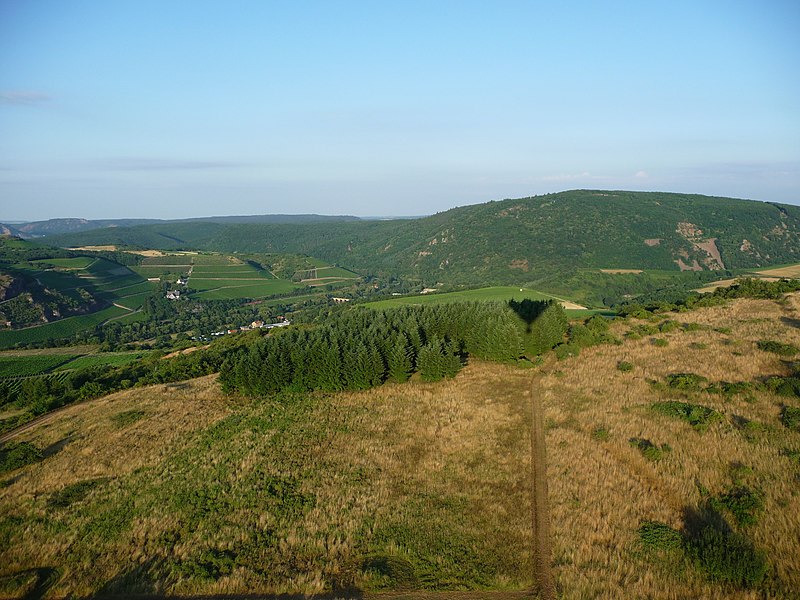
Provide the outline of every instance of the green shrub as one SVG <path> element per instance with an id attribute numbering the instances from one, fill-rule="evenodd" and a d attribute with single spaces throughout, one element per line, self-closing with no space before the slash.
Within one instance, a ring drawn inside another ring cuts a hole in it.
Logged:
<path id="1" fill-rule="evenodd" d="M 706 382 L 707 378 L 694 373 L 676 373 L 668 375 L 665 379 L 668 386 L 673 389 L 689 391 L 699 391 L 701 388 L 701 384 Z"/>
<path id="2" fill-rule="evenodd" d="M 679 418 L 687 422 L 697 431 L 702 432 L 706 430 L 710 424 L 723 420 L 723 415 L 713 409 L 700 405 L 676 401 L 664 401 L 651 404 L 651 409 L 657 413 L 660 414 Z"/>
<path id="3" fill-rule="evenodd" d="M 6 473 L 40 461 L 43 457 L 41 450 L 34 445 L 28 442 L 21 442 L 17 443 L 11 443 L 0 448 L 0 474 Z"/>
<path id="4" fill-rule="evenodd" d="M 177 573 L 187 578 L 194 578 L 204 580 L 216 580 L 224 576 L 231 574 L 236 566 L 236 556 L 232 551 L 207 550 L 202 552 L 197 556 L 181 562 L 175 568 Z"/>
<path id="5" fill-rule="evenodd" d="M 800 350 L 800 349 L 792 344 L 784 343 L 772 340 L 762 340 L 757 342 L 757 346 L 760 350 L 773 353 L 787 357 L 796 355 Z"/>
<path id="6" fill-rule="evenodd" d="M 665 320 L 660 324 L 658 328 L 661 333 L 668 333 L 679 329 L 680 325 L 677 321 L 671 320 Z"/>
<path id="7" fill-rule="evenodd" d="M 637 333 L 642 336 L 653 335 L 658 334 L 659 330 L 657 326 L 649 324 L 638 324 L 634 326 L 633 330 Z"/>
<path id="8" fill-rule="evenodd" d="M 704 343 L 698 342 L 694 342 L 689 345 L 690 349 L 699 350 L 704 350 L 708 348 L 708 345 Z"/>
<path id="9" fill-rule="evenodd" d="M 782 448 L 780 455 L 785 456 L 791 460 L 800 464 L 800 450 L 788 448 Z"/>
<path id="10" fill-rule="evenodd" d="M 784 426 L 794 431 L 800 432 L 800 408 L 784 406 L 781 412 L 781 421 Z"/>
<path id="11" fill-rule="evenodd" d="M 757 523 L 758 515 L 764 509 L 763 494 L 759 491 L 755 491 L 745 486 L 736 486 L 724 493 L 718 495 L 710 500 L 712 507 L 719 511 L 723 509 L 729 511 L 740 526 L 751 525 Z"/>
<path id="12" fill-rule="evenodd" d="M 606 441 L 610 439 L 610 432 L 604 427 L 600 427 L 595 429 L 592 433 L 592 437 L 596 440 L 601 441 Z"/>
<path id="13" fill-rule="evenodd" d="M 401 556 L 389 554 L 375 554 L 366 558 L 362 565 L 362 570 L 373 579 L 373 587 L 380 589 L 386 588 L 403 589 L 414 587 L 418 584 L 417 577 L 413 563 Z"/>
<path id="14" fill-rule="evenodd" d="M 691 331 L 698 331 L 703 329 L 705 328 L 701 325 L 693 322 L 688 322 L 690 323 L 684 323 L 683 326 L 684 331 L 690 332 Z"/>
<path id="15" fill-rule="evenodd" d="M 710 523 L 704 526 L 690 541 L 688 545 L 689 554 L 697 565 L 713 580 L 739 587 L 749 588 L 757 585 L 764 579 L 767 569 L 767 561 L 764 553 L 756 549 L 745 536 Z"/>
<path id="16" fill-rule="evenodd" d="M 563 360 L 570 357 L 574 357 L 579 355 L 580 351 L 580 347 L 571 343 L 561 344 L 555 347 L 554 351 L 558 360 Z"/>
<path id="17" fill-rule="evenodd" d="M 631 446 L 636 447 L 645 458 L 651 461 L 658 461 L 662 459 L 666 453 L 671 452 L 671 447 L 667 444 L 662 444 L 660 447 L 654 444 L 648 439 L 634 437 L 629 440 Z"/>
<path id="18" fill-rule="evenodd" d="M 748 442 L 756 442 L 759 434 L 765 431 L 765 426 L 761 423 L 746 418 L 739 415 L 734 415 L 730 418 L 733 424 L 743 435 Z"/>
<path id="19" fill-rule="evenodd" d="M 683 548 L 684 541 L 680 532 L 661 522 L 645 520 L 641 522 L 638 531 L 640 541 L 646 546 L 659 550 L 674 550 Z"/>
<path id="20" fill-rule="evenodd" d="M 662 338 L 655 338 L 652 340 L 652 344 L 657 347 L 666 347 L 669 343 L 666 339 Z"/>
<path id="21" fill-rule="evenodd" d="M 796 376 L 784 377 L 777 376 L 768 378 L 765 385 L 767 389 L 779 395 L 789 397 L 796 396 L 800 396 L 800 377 Z"/>
<path id="22" fill-rule="evenodd" d="M 632 363 L 625 361 L 620 361 L 617 365 L 617 369 L 622 372 L 628 372 L 632 370 L 633 370 L 634 366 Z"/>

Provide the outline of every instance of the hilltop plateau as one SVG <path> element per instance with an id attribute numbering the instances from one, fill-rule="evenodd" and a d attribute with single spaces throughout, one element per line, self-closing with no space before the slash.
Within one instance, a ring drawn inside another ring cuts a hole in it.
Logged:
<path id="1" fill-rule="evenodd" d="M 0 594 L 20 598 L 36 586 L 45 597 L 84 596 L 117 592 L 180 595 L 319 593 L 370 598 L 382 591 L 447 590 L 501 591 L 514 598 L 534 584 L 531 550 L 531 405 L 540 402 L 544 415 L 554 578 L 560 598 L 617 597 L 790 598 L 799 587 L 800 469 L 800 392 L 793 360 L 800 351 L 800 294 L 764 299 L 742 299 L 682 312 L 641 312 L 612 323 L 604 344 L 585 348 L 577 355 L 548 353 L 527 368 L 472 359 L 456 377 L 440 382 L 387 383 L 366 391 L 296 393 L 291 390 L 254 399 L 223 394 L 216 376 L 130 389 L 69 407 L 4 442 L 28 447 L 32 458 L 3 474 L 0 487 Z"/>

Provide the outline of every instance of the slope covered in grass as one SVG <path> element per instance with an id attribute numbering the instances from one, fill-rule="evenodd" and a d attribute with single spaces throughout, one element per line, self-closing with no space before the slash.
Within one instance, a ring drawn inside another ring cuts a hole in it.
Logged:
<path id="1" fill-rule="evenodd" d="M 346 591 L 367 596 L 378 590 L 523 590 L 531 587 L 530 401 L 544 403 L 554 574 L 560 598 L 615 597 L 791 598 L 798 587 L 800 438 L 792 420 L 800 405 L 791 384 L 792 363 L 757 346 L 764 339 L 800 345 L 800 295 L 783 300 L 734 300 L 728 305 L 616 322 L 610 331 L 624 343 L 583 348 L 579 356 L 559 361 L 551 354 L 533 370 L 472 360 L 455 379 L 434 383 L 387 384 L 365 392 L 286 394 L 256 401 L 223 396 L 214 375 L 189 382 L 129 390 L 71 408 L 13 440 L 34 445 L 42 459 L 1 476 L 0 487 L 0 590 L 11 597 L 26 592 L 9 577 L 30 568 L 53 569 L 55 583 L 47 593 L 53 597 L 120 591 L 190 595 Z M 689 409 L 657 410 L 664 403 Z M 773 386 L 767 378 L 784 377 Z"/>

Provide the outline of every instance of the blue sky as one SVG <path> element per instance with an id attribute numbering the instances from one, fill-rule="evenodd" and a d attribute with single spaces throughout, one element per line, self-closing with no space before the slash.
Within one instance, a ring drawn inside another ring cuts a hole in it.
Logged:
<path id="1" fill-rule="evenodd" d="M 465 204 L 579 188 L 658 190 L 721 195 L 800 204 L 800 4 L 794 1 L 556 2 L 327 1 L 323 2 L 81 1 L 0 0 L 0 221 L 66 217 L 105 218 L 138 217 L 169 218 L 226 214 L 306 213 L 419 216 Z"/>

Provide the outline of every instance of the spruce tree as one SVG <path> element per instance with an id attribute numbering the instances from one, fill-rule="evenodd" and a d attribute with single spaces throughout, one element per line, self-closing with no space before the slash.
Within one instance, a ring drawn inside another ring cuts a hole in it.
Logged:
<path id="1" fill-rule="evenodd" d="M 388 356 L 388 370 L 390 379 L 398 383 L 402 383 L 408 380 L 413 371 L 412 352 L 409 346 L 409 343 L 404 334 L 398 335 L 394 345 Z"/>

